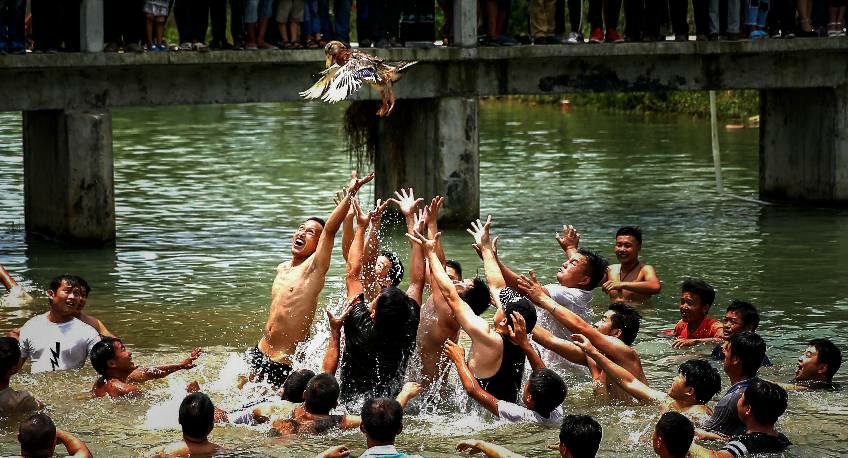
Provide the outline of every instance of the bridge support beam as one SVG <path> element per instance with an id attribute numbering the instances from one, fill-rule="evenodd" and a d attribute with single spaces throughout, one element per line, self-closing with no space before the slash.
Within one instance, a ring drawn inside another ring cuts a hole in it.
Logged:
<path id="1" fill-rule="evenodd" d="M 848 206 L 848 86 L 802 89 L 761 90 L 760 159 L 760 195 L 762 199 L 780 201 L 810 201 L 827 205 Z"/>
<path id="2" fill-rule="evenodd" d="M 44 110 L 23 112 L 25 224 L 27 235 L 87 244 L 103 245 L 115 241 L 114 191 L 111 114 L 108 110 L 92 112 L 86 111 Z"/>
<path id="3" fill-rule="evenodd" d="M 440 216 L 440 224 L 451 226 L 463 226 L 479 217 L 479 159 L 478 100 L 474 98 L 426 99 L 399 100 L 392 115 L 378 122 L 374 169 L 376 174 L 375 183 L 376 198 L 391 197 L 396 189 L 413 187 L 417 195 L 429 200 L 434 195 L 446 196 L 446 200 Z"/>

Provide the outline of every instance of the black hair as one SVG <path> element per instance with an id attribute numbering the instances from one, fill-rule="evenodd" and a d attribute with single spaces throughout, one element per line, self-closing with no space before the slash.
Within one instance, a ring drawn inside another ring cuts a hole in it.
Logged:
<path id="1" fill-rule="evenodd" d="M 460 277 L 462 277 L 462 267 L 460 263 L 458 261 L 454 260 L 446 260 L 445 263 L 445 268 L 449 267 L 453 268 L 457 272 Z"/>
<path id="2" fill-rule="evenodd" d="M 756 421 L 764 425 L 773 425 L 785 411 L 787 407 L 787 392 L 777 384 L 760 379 L 755 379 L 749 383 L 744 392 L 744 405 L 750 406 L 752 414 Z"/>
<path id="3" fill-rule="evenodd" d="M 406 324 L 410 318 L 410 307 L 414 301 L 403 291 L 394 286 L 390 286 L 383 289 L 380 293 L 377 298 L 375 318 L 375 326 L 379 331 L 385 335 L 396 335 L 402 332 L 406 329 Z"/>
<path id="4" fill-rule="evenodd" d="M 304 402 L 304 392 L 309 382 L 316 374 L 312 371 L 308 369 L 301 369 L 291 373 L 286 379 L 282 387 L 282 395 L 283 399 L 293 403 L 300 403 Z"/>
<path id="5" fill-rule="evenodd" d="M 32 457 L 51 457 L 56 440 L 56 428 L 54 423 L 50 417 L 43 413 L 37 413 L 32 415 L 19 425 L 18 437 L 21 447 L 21 454 Z"/>
<path id="6" fill-rule="evenodd" d="M 388 273 L 388 277 L 392 282 L 392 286 L 397 287 L 401 282 L 403 278 L 404 274 L 404 268 L 402 263 L 398 255 L 391 251 L 385 250 L 380 251 L 380 255 L 384 256 L 390 261 L 391 265 L 390 269 Z"/>
<path id="7" fill-rule="evenodd" d="M 680 364 L 678 371 L 686 378 L 686 386 L 693 388 L 696 401 L 702 404 L 706 404 L 710 400 L 721 390 L 721 377 L 717 369 L 704 359 L 691 359 Z"/>
<path id="8" fill-rule="evenodd" d="M 681 292 L 686 292 L 698 296 L 704 305 L 710 306 L 714 303 L 715 297 L 715 292 L 714 288 L 703 280 L 698 278 L 686 278 L 681 285 Z"/>
<path id="9" fill-rule="evenodd" d="M 825 376 L 830 380 L 840 368 L 842 360 L 840 349 L 828 339 L 820 338 L 810 340 L 808 345 L 816 348 L 817 352 L 817 362 L 820 364 L 827 364 L 828 368 Z"/>
<path id="10" fill-rule="evenodd" d="M 565 383 L 561 377 L 552 370 L 545 368 L 533 370 L 527 382 L 529 392 L 533 399 L 534 410 L 545 417 L 549 417 L 552 411 L 553 411 L 564 402 L 567 392 L 567 388 Z"/>
<path id="11" fill-rule="evenodd" d="M 760 319 L 758 311 L 754 305 L 748 302 L 739 300 L 732 300 L 726 311 L 729 312 L 735 312 L 740 316 L 743 326 L 750 326 L 752 331 L 756 331 Z"/>
<path id="12" fill-rule="evenodd" d="M 304 222 L 313 221 L 318 222 L 320 225 L 321 223 L 322 228 L 325 227 L 326 223 L 325 220 L 319 217 L 315 216 L 310 216 L 312 217 L 308 217 Z"/>
<path id="13" fill-rule="evenodd" d="M 197 439 L 205 439 L 214 427 L 214 406 L 210 398 L 205 394 L 201 392 L 196 392 L 187 395 L 183 400 L 179 409 L 179 423 L 182 427 L 183 434 L 189 437 Z"/>
<path id="14" fill-rule="evenodd" d="M 610 319 L 613 328 L 621 330 L 620 340 L 628 345 L 632 344 L 637 336 L 640 326 L 641 315 L 635 308 L 622 302 L 611 303 L 608 309 L 615 312 Z"/>
<path id="15" fill-rule="evenodd" d="M 655 430 L 657 437 L 662 439 L 668 452 L 673 456 L 679 458 L 684 458 L 688 453 L 694 437 L 694 425 L 689 419 L 680 413 L 675 411 L 668 411 L 663 414 L 657 423 Z"/>
<path id="16" fill-rule="evenodd" d="M 88 283 L 82 278 L 78 276 L 66 273 L 52 279 L 49 285 L 49 290 L 55 293 L 63 281 L 73 288 L 77 287 L 81 288 L 86 296 L 88 296 L 91 289 Z"/>
<path id="17" fill-rule="evenodd" d="M 312 414 L 324 415 L 329 413 L 338 403 L 340 388 L 338 383 L 334 376 L 328 373 L 320 373 L 311 378 L 306 386 L 304 404 L 305 409 Z"/>
<path id="18" fill-rule="evenodd" d="M 621 236 L 632 236 L 638 243 L 640 246 L 642 243 L 642 232 L 640 227 L 636 226 L 623 226 L 618 229 L 616 233 L 616 237 Z"/>
<path id="19" fill-rule="evenodd" d="M 571 414 L 564 417 L 560 430 L 559 437 L 560 444 L 566 447 L 573 458 L 594 458 L 598 451 L 602 437 L 602 428 L 600 424 L 590 416 L 586 415 L 575 415 Z"/>
<path id="20" fill-rule="evenodd" d="M 537 321 L 537 315 L 535 307 L 531 301 L 510 288 L 503 288 L 500 292 L 499 296 L 508 326 L 513 327 L 512 312 L 517 312 L 522 315 L 525 321 L 526 329 L 527 334 L 531 333 L 535 326 Z"/>
<path id="21" fill-rule="evenodd" d="M 607 260 L 600 255 L 592 251 L 580 247 L 577 252 L 586 258 L 586 264 L 590 280 L 588 286 L 588 290 L 593 290 L 598 286 L 605 275 L 609 264 Z"/>
<path id="22" fill-rule="evenodd" d="M 93 369 L 100 375 L 105 378 L 108 367 L 108 361 L 114 358 L 116 350 L 115 343 L 120 341 L 119 339 L 112 337 L 105 336 L 91 348 L 90 354 L 90 361 Z"/>
<path id="23" fill-rule="evenodd" d="M 743 373 L 749 377 L 755 376 L 763 361 L 766 350 L 766 345 L 763 339 L 756 333 L 749 331 L 743 331 L 733 335 L 729 340 L 730 348 L 730 356 L 736 357 L 740 359 Z"/>
<path id="24" fill-rule="evenodd" d="M 20 363 L 21 353 L 18 340 L 11 337 L 0 337 L 0 374 L 5 375 L 5 373 Z"/>
<path id="25" fill-rule="evenodd" d="M 399 403 L 395 399 L 385 398 L 369 398 L 364 402 L 361 412 L 362 425 L 368 437 L 376 441 L 384 442 L 393 441 L 402 428 L 403 410 Z"/>
<path id="26" fill-rule="evenodd" d="M 491 292 L 485 281 L 478 277 L 473 278 L 473 286 L 465 290 L 460 296 L 465 303 L 469 305 L 474 313 L 479 316 L 488 309 L 491 301 Z"/>

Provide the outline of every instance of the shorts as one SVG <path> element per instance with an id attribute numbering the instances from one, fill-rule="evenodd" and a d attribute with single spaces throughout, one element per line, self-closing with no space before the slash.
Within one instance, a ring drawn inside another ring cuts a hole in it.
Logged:
<path id="1" fill-rule="evenodd" d="M 292 367 L 286 364 L 280 363 L 272 360 L 259 349 L 257 345 L 247 351 L 245 355 L 247 363 L 251 368 L 252 373 L 256 378 L 257 381 L 263 381 L 277 388 L 280 388 L 292 371 Z"/>
<path id="2" fill-rule="evenodd" d="M 168 6 L 168 0 L 146 0 L 143 7 L 143 12 L 153 16 L 167 17 L 169 13 Z"/>
<path id="3" fill-rule="evenodd" d="M 294 22 L 304 22 L 304 0 L 280 0 L 277 7 L 276 20 L 279 23 Z"/>
<path id="4" fill-rule="evenodd" d="M 256 23 L 259 18 L 268 18 L 272 16 L 273 11 L 273 0 L 246 0 L 245 5 L 245 12 L 244 23 Z"/>

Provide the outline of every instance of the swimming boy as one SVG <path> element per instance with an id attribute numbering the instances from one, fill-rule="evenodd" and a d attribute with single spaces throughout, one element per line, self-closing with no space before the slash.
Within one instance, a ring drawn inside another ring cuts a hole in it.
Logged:
<path id="1" fill-rule="evenodd" d="M 803 354 L 799 357 L 793 381 L 787 384 L 779 383 L 781 387 L 788 391 L 831 390 L 838 389 L 838 384 L 833 383 L 833 377 L 840 367 L 842 358 L 840 349 L 828 339 L 817 338 L 811 340 Z"/>
<path id="2" fill-rule="evenodd" d="M 39 401 L 29 391 L 17 391 L 10 387 L 10 378 L 20 370 L 20 348 L 16 339 L 9 337 L 0 337 L 0 416 L 5 417 L 10 417 L 35 411 L 45 406 Z"/>
<path id="3" fill-rule="evenodd" d="M 674 411 L 667 411 L 661 416 L 655 427 L 652 437 L 652 445 L 656 455 L 662 458 L 686 458 L 692 445 L 695 434 L 695 429 L 693 424 L 689 418 L 678 412 Z"/>
<path id="4" fill-rule="evenodd" d="M 195 392 L 187 395 L 182 402 L 179 409 L 179 422 L 181 426 L 183 439 L 163 447 L 154 452 L 154 457 L 168 457 L 210 456 L 223 450 L 220 446 L 209 441 L 208 438 L 214 427 L 215 406 L 206 394 L 199 392 Z"/>
<path id="5" fill-rule="evenodd" d="M 66 449 L 68 457 L 77 458 L 91 458 L 92 454 L 85 443 L 70 433 L 62 430 L 57 430 L 54 423 L 50 417 L 43 413 L 36 413 L 20 424 L 17 438 L 21 448 L 21 457 L 53 457 L 56 444 L 62 444 Z"/>
<path id="6" fill-rule="evenodd" d="M 683 348 L 696 345 L 700 343 L 714 343 L 721 340 L 723 329 L 722 323 L 712 318 L 708 314 L 715 298 L 715 290 L 707 283 L 701 279 L 687 278 L 681 286 L 681 295 L 679 303 L 679 308 L 681 319 L 674 327 L 673 335 L 676 339 L 672 345 L 673 348 Z"/>
<path id="7" fill-rule="evenodd" d="M 598 351 L 584 335 L 574 335 L 573 340 L 574 344 L 580 347 L 606 374 L 606 381 L 612 380 L 639 401 L 658 404 L 661 411 L 674 411 L 681 412 L 698 424 L 705 423 L 714 414 L 707 404 L 719 391 L 721 386 L 721 380 L 718 372 L 708 361 L 699 359 L 689 360 L 681 364 L 678 369 L 678 375 L 674 380 L 666 393 L 653 389 L 620 366 Z"/>
<path id="8" fill-rule="evenodd" d="M 326 222 L 316 217 L 309 218 L 296 230 L 292 238 L 291 260 L 278 265 L 272 288 L 272 299 L 268 317 L 260 342 L 247 352 L 247 359 L 255 377 L 277 387 L 281 386 L 291 371 L 291 358 L 300 342 L 305 341 L 313 322 L 320 292 L 323 288 L 330 261 L 335 235 L 349 210 L 350 200 L 362 186 L 373 179 L 373 173 L 363 178 L 353 181 Z"/>
<path id="9" fill-rule="evenodd" d="M 758 311 L 754 305 L 748 302 L 737 300 L 732 300 L 726 311 L 722 329 L 721 338 L 726 342 L 735 334 L 743 331 L 756 332 L 760 321 L 760 317 Z M 724 357 L 721 343 L 712 349 L 711 358 L 717 361 L 721 361 Z M 773 366 L 767 355 L 763 354 L 762 366 L 768 367 Z"/>
<path id="10" fill-rule="evenodd" d="M 188 370 L 195 367 L 194 363 L 201 353 L 201 349 L 197 348 L 184 360 L 176 364 L 145 367 L 139 367 L 132 361 L 132 354 L 118 338 L 105 337 L 93 347 L 90 355 L 91 365 L 100 376 L 95 383 L 91 391 L 92 395 L 96 397 L 110 396 L 112 398 L 142 394 L 137 384 L 151 380 L 164 378 L 174 372 L 181 370 Z"/>

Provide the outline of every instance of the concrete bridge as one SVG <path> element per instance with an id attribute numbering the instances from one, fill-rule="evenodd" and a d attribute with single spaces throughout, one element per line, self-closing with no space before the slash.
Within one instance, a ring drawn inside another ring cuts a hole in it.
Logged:
<path id="1" fill-rule="evenodd" d="M 574 46 L 523 46 L 508 48 L 477 48 L 469 2 L 457 2 L 458 47 L 445 48 L 372 50 L 375 54 L 390 60 L 420 60 L 397 88 L 398 106 L 390 118 L 378 121 L 374 133 L 378 196 L 402 186 L 412 186 L 425 195 L 449 195 L 444 221 L 463 224 L 479 215 L 478 97 L 519 94 L 732 89 L 758 89 L 761 94 L 760 145 L 760 194 L 763 199 L 845 205 L 848 201 L 848 39 L 765 40 L 756 42 L 716 42 L 605 44 Z M 115 239 L 114 193 L 110 107 L 128 106 L 299 101 L 297 93 L 310 85 L 323 64 L 322 50 L 123 54 L 88 53 L 16 56 L 0 56 L 0 111 L 22 111 L 25 179 L 26 233 L 79 242 L 108 243 Z M 90 0 L 83 1 L 83 48 L 98 49 L 98 28 L 86 26 L 97 13 Z M 380 99 L 367 88 L 355 96 L 361 99 Z M 402 137 L 389 134 L 403 130 Z"/>

